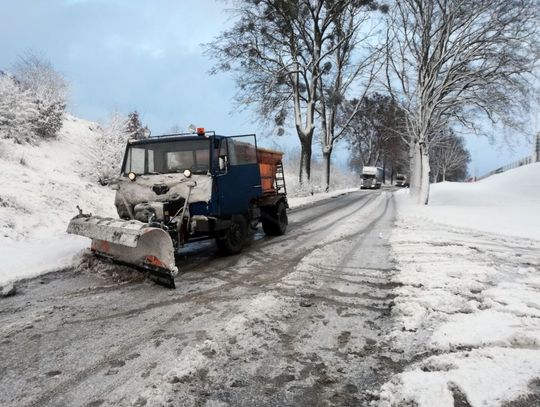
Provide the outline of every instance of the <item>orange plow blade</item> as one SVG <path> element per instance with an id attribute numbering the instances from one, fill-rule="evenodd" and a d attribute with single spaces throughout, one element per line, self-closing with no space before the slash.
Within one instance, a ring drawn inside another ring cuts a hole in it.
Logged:
<path id="1" fill-rule="evenodd" d="M 91 250 L 97 255 L 146 270 L 150 278 L 160 284 L 170 288 L 175 288 L 174 277 L 179 272 L 175 264 L 173 241 L 167 231 L 159 228 L 149 227 L 144 223 L 134 220 L 129 221 L 93 216 L 78 215 L 70 221 L 67 232 L 78 235 L 87 237 L 92 239 Z"/>

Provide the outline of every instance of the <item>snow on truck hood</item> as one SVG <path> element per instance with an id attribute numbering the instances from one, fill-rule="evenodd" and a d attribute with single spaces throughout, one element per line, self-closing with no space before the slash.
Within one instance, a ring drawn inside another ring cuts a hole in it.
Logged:
<path id="1" fill-rule="evenodd" d="M 120 188 L 116 195 L 115 202 L 122 202 L 119 193 L 123 195 L 127 202 L 132 205 L 143 202 L 165 201 L 175 196 L 186 198 L 189 192 L 189 184 L 196 183 L 191 192 L 189 203 L 200 202 L 207 202 L 211 200 L 212 186 L 212 177 L 209 175 L 199 175 L 193 174 L 190 178 L 186 178 L 182 173 L 175 173 L 173 174 L 139 175 L 135 181 L 131 181 L 126 177 L 122 177 L 119 182 Z M 152 189 L 154 185 L 166 185 L 170 188 L 167 193 L 159 195 L 155 193 Z"/>

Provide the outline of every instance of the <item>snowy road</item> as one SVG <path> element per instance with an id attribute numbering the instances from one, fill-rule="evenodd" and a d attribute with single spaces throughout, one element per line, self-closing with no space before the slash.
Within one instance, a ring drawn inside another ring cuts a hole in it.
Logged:
<path id="1" fill-rule="evenodd" d="M 188 256 L 178 259 L 182 272 L 176 279 L 177 289 L 173 291 L 161 288 L 120 267 L 97 262 L 91 257 L 84 257 L 76 268 L 35 278 L 18 285 L 19 295 L 0 300 L 0 406 L 45 405 L 96 406 L 124 405 L 271 406 L 362 405 L 370 402 L 371 393 L 400 369 L 399 353 L 391 353 L 381 340 L 389 328 L 395 288 L 392 278 L 395 273 L 388 244 L 395 211 L 391 193 L 383 191 L 359 191 L 291 211 L 289 232 L 284 237 L 268 238 L 258 232 L 253 242 L 241 255 L 224 258 L 216 257 L 213 243 L 200 243 L 191 248 Z"/>

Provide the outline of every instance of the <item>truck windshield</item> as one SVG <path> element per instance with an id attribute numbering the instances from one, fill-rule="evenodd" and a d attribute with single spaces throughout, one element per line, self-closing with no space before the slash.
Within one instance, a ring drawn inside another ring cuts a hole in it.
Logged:
<path id="1" fill-rule="evenodd" d="M 362 174 L 361 177 L 365 179 L 371 179 L 375 178 L 375 175 L 373 174 Z"/>
<path id="2" fill-rule="evenodd" d="M 194 174 L 207 174 L 210 168 L 210 139 L 200 139 L 202 140 L 169 141 L 165 141 L 128 146 L 127 154 L 122 172 L 125 175 L 131 172 L 138 174 L 172 173 L 181 172 L 187 169 L 191 170 Z"/>

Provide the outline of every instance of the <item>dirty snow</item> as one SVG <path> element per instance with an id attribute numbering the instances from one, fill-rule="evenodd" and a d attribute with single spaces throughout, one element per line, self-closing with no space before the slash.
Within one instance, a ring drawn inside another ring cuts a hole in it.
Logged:
<path id="1" fill-rule="evenodd" d="M 353 192 L 359 190 L 357 186 L 356 188 L 345 188 L 331 191 L 327 193 L 316 193 L 312 195 L 305 196 L 291 197 L 288 198 L 288 201 L 290 208 L 295 208 L 305 206 L 324 199 L 337 197 L 347 193 Z"/>
<path id="2" fill-rule="evenodd" d="M 540 376 L 540 236 L 540 162 L 499 174 L 473 184 L 443 183 L 432 186 L 429 207 L 415 207 L 408 203 L 406 190 L 398 192 L 398 220 L 391 241 L 399 272 L 394 281 L 403 285 L 394 291 L 398 294 L 392 314 L 396 326 L 385 339 L 410 362 L 404 372 L 395 376 L 382 387 L 378 406 L 416 405 L 420 407 L 449 406 L 465 401 L 473 407 L 503 405 L 508 402 L 539 396 L 532 389 Z"/>

